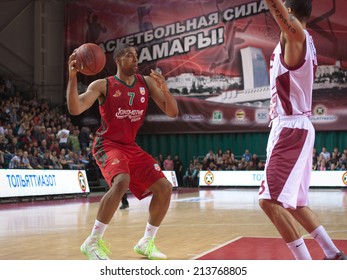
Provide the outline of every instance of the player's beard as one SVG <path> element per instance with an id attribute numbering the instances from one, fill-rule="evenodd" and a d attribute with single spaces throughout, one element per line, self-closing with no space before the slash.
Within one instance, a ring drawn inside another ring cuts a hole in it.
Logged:
<path id="1" fill-rule="evenodd" d="M 135 66 L 133 66 L 129 67 L 126 71 L 123 72 L 128 76 L 132 76 L 136 74 L 137 72 L 138 74 L 138 66 L 134 67 Z"/>

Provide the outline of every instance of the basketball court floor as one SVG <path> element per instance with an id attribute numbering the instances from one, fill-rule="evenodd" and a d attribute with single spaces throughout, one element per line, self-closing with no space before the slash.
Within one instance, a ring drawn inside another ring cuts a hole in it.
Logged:
<path id="1" fill-rule="evenodd" d="M 184 189 L 180 188 L 173 191 L 170 207 L 166 217 L 157 234 L 156 246 L 172 260 L 289 260 L 293 259 L 286 245 L 258 205 L 257 195 L 258 189 L 252 188 L 219 188 L 215 189 L 197 188 Z M 92 228 L 102 193 L 92 193 L 86 197 L 76 197 L 64 199 L 38 200 L 22 202 L 0 203 L 0 260 L 84 260 L 85 256 L 80 253 L 79 247 L 90 233 Z M 143 235 L 147 219 L 147 213 L 150 197 L 140 201 L 130 194 L 129 198 L 130 208 L 117 211 L 106 232 L 105 239 L 109 244 L 112 253 L 110 258 L 114 260 L 140 260 L 145 259 L 133 252 L 133 247 Z M 322 223 L 340 249 L 347 252 L 347 189 L 310 189 L 310 206 L 318 215 Z M 306 232 L 301 230 L 314 259 L 321 260 L 325 257 L 320 249 Z"/>

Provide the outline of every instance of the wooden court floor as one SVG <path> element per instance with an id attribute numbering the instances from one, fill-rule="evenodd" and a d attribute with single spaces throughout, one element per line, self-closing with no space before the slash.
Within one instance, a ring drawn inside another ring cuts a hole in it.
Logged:
<path id="1" fill-rule="evenodd" d="M 207 259 L 250 259 L 267 259 L 263 256 L 271 256 L 275 259 L 290 258 L 282 240 L 273 226 L 258 205 L 257 194 L 258 190 L 254 188 L 234 188 L 212 189 L 197 188 L 193 189 L 178 189 L 173 191 L 170 207 L 167 215 L 157 234 L 156 246 L 172 260 Z M 0 260 L 82 260 L 86 258 L 78 251 L 81 244 L 90 232 L 93 225 L 101 193 L 92 193 L 87 197 L 8 203 L 0 203 Z M 142 257 L 133 252 L 133 247 L 143 234 L 147 219 L 147 213 L 150 197 L 140 201 L 129 195 L 130 208 L 117 211 L 109 226 L 105 235 L 105 240 L 109 242 L 112 253 L 111 259 L 117 260 L 142 260 Z M 317 214 L 332 238 L 347 252 L 347 189 L 311 189 L 310 194 L 310 206 Z M 310 239 L 306 232 L 302 231 L 306 239 Z M 245 256 L 245 252 L 253 253 Z M 219 252 L 214 255 L 210 252 Z"/>

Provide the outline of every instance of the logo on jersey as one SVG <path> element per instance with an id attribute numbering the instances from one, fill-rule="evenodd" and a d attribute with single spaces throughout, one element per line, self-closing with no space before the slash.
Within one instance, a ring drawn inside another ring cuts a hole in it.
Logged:
<path id="1" fill-rule="evenodd" d="M 146 91 L 144 87 L 139 87 L 139 88 L 141 95 L 145 95 Z"/>
<path id="2" fill-rule="evenodd" d="M 139 121 L 143 115 L 144 114 L 144 110 L 136 110 L 124 109 L 118 108 L 118 112 L 116 112 L 115 116 L 119 119 L 129 118 L 131 121 L 132 122 Z"/>
<path id="3" fill-rule="evenodd" d="M 161 171 L 161 170 L 160 166 L 156 163 L 155 165 L 154 163 L 154 167 L 156 171 Z"/>
<path id="4" fill-rule="evenodd" d="M 141 97 L 140 102 L 143 103 L 145 102 L 145 97 Z"/>
<path id="5" fill-rule="evenodd" d="M 113 97 L 117 97 L 121 96 L 121 94 L 120 90 L 117 90 L 113 95 Z"/>

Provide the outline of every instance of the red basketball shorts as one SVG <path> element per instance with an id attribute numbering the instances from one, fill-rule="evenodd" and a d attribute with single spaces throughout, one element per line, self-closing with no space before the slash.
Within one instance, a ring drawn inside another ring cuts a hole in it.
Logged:
<path id="1" fill-rule="evenodd" d="M 105 141 L 101 145 L 93 146 L 93 155 L 105 179 L 110 187 L 111 189 L 113 179 L 117 174 L 125 173 L 130 175 L 130 182 L 129 189 L 139 200 L 151 194 L 148 190 L 149 187 L 158 180 L 165 177 L 160 167 L 152 156 L 151 156 L 137 145 L 122 145 Z"/>

